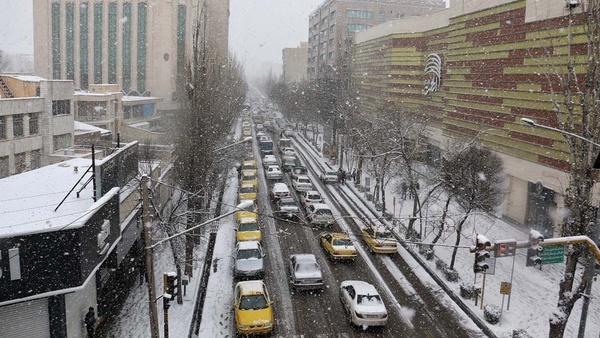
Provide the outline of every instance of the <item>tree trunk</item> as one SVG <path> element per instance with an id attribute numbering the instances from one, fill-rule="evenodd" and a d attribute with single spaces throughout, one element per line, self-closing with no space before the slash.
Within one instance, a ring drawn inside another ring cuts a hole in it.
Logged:
<path id="1" fill-rule="evenodd" d="M 440 239 L 444 229 L 445 223 L 445 219 L 446 219 L 449 206 L 451 200 L 451 196 L 448 196 L 448 197 L 445 204 L 439 226 L 439 229 L 435 237 L 432 242 L 432 244 L 435 244 Z M 433 249 L 434 245 L 430 245 L 430 249 Z"/>
<path id="2" fill-rule="evenodd" d="M 455 246 L 453 249 L 453 251 L 450 264 L 449 269 L 454 269 L 454 267 L 456 256 L 458 249 L 458 245 L 460 244 L 462 228 L 464 224 L 464 223 L 467 219 L 469 217 L 470 211 L 467 211 L 464 216 L 459 223 L 456 230 L 456 237 Z"/>

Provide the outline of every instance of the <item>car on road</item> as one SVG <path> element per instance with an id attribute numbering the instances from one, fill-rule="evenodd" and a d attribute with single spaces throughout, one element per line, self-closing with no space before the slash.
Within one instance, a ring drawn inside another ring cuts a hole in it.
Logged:
<path id="1" fill-rule="evenodd" d="M 375 287 L 367 282 L 354 280 L 341 281 L 339 295 L 341 301 L 346 311 L 350 317 L 350 323 L 365 328 L 372 326 L 385 326 L 387 322 L 388 316 L 387 310 L 380 295 Z"/>
<path id="2" fill-rule="evenodd" d="M 284 172 L 290 172 L 296 165 L 296 157 L 292 156 L 284 156 L 282 159 L 282 167 Z"/>
<path id="3" fill-rule="evenodd" d="M 293 180 L 299 176 L 306 176 L 308 175 L 308 171 L 306 167 L 299 165 L 295 166 L 294 166 L 291 171 L 291 176 Z"/>
<path id="4" fill-rule="evenodd" d="M 243 281 L 236 284 L 233 295 L 233 302 L 237 331 L 239 335 L 267 334 L 272 332 L 274 327 L 273 301 L 271 301 L 266 287 L 263 281 Z"/>
<path id="5" fill-rule="evenodd" d="M 277 207 L 275 211 L 275 216 L 278 218 L 293 220 L 299 219 L 299 208 L 297 202 L 291 197 L 282 197 L 277 202 Z"/>
<path id="6" fill-rule="evenodd" d="M 237 221 L 237 226 L 236 230 L 237 234 L 237 242 L 244 241 L 260 241 L 262 238 L 262 234 L 259 225 L 257 217 L 244 217 Z"/>
<path id="7" fill-rule="evenodd" d="M 241 186 L 247 185 L 251 185 L 257 188 L 258 188 L 258 179 L 255 171 L 242 171 L 241 182 Z"/>
<path id="8" fill-rule="evenodd" d="M 267 168 L 272 165 L 278 165 L 277 159 L 276 159 L 274 155 L 265 155 L 262 161 L 264 168 Z"/>
<path id="9" fill-rule="evenodd" d="M 327 225 L 325 226 L 331 225 L 335 222 L 335 218 L 334 218 L 331 210 L 327 204 L 323 203 L 313 203 L 308 205 L 306 209 L 307 217 L 307 222 L 313 225 Z"/>
<path id="10" fill-rule="evenodd" d="M 289 258 L 289 264 L 288 262 L 290 277 L 290 281 L 291 285 L 294 290 L 323 290 L 323 274 L 320 266 L 314 254 L 292 254 Z"/>
<path id="11" fill-rule="evenodd" d="M 337 172 L 333 170 L 326 170 L 322 172 L 319 177 L 321 181 L 325 184 L 332 183 L 338 183 Z"/>
<path id="12" fill-rule="evenodd" d="M 263 131 L 264 129 L 264 128 L 263 124 L 258 123 L 257 125 L 256 123 L 255 129 L 258 131 Z"/>
<path id="13" fill-rule="evenodd" d="M 300 200 L 302 205 L 306 208 L 311 204 L 316 203 L 323 203 L 323 199 L 319 192 L 314 190 L 309 190 L 305 191 L 301 191 L 300 194 Z"/>
<path id="14" fill-rule="evenodd" d="M 352 261 L 356 259 L 357 255 L 357 251 L 348 235 L 343 233 L 329 232 L 323 232 L 319 236 L 320 245 L 330 258 L 334 260 L 348 260 Z"/>
<path id="15" fill-rule="evenodd" d="M 275 202 L 281 198 L 286 197 L 291 197 L 291 195 L 290 191 L 288 187 L 285 183 L 275 183 L 271 191 L 270 195 L 271 201 Z"/>
<path id="16" fill-rule="evenodd" d="M 284 148 L 280 148 L 280 153 L 281 151 L 282 156 L 292 156 L 296 157 L 296 151 L 291 147 L 282 147 Z"/>
<path id="17" fill-rule="evenodd" d="M 245 217 L 251 217 L 258 218 L 258 211 L 256 201 L 255 199 L 253 202 L 253 207 L 246 211 L 247 210 L 242 210 L 237 212 L 236 215 L 236 219 L 239 220 Z"/>
<path id="18" fill-rule="evenodd" d="M 250 136 L 252 135 L 252 131 L 250 126 L 246 126 L 244 127 L 243 128 L 243 136 Z"/>
<path id="19" fill-rule="evenodd" d="M 267 180 L 279 180 L 283 178 L 283 173 L 279 167 L 278 165 L 270 165 L 266 170 L 266 176 Z"/>
<path id="20" fill-rule="evenodd" d="M 236 244 L 235 254 L 234 275 L 238 278 L 245 278 L 260 279 L 264 278 L 264 259 L 265 255 L 262 249 L 260 242 L 256 241 L 241 241 Z"/>
<path id="21" fill-rule="evenodd" d="M 242 184 L 239 189 L 238 194 L 238 201 L 247 200 L 253 200 L 257 199 L 257 187 L 251 184 Z"/>
<path id="22" fill-rule="evenodd" d="M 295 137 L 295 133 L 293 129 L 289 127 L 284 130 L 286 131 L 283 131 L 283 135 L 288 138 L 291 137 Z"/>
<path id="23" fill-rule="evenodd" d="M 373 253 L 389 254 L 393 254 L 397 253 L 397 242 L 392 233 L 382 225 L 369 225 L 361 228 L 361 230 L 363 239 L 367 245 L 369 251 Z"/>
<path id="24" fill-rule="evenodd" d="M 257 165 L 255 160 L 244 160 L 242 163 L 241 171 L 250 172 L 256 173 L 257 169 Z"/>
<path id="25" fill-rule="evenodd" d="M 305 191 L 314 189 L 314 188 L 310 179 L 308 176 L 301 175 L 292 180 L 292 184 L 293 188 L 297 191 Z"/>

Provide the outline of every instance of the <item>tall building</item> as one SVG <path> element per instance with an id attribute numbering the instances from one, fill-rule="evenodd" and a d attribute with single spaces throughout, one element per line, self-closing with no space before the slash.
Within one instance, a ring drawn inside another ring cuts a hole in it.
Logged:
<path id="1" fill-rule="evenodd" d="M 186 54 L 191 51 L 194 27 L 197 22 L 207 30 L 205 36 L 211 37 L 209 46 L 222 53 L 226 53 L 229 15 L 229 0 L 177 0 L 173 1 L 141 0 L 36 0 L 34 4 L 34 36 L 35 74 L 45 78 L 73 80 L 75 88 L 87 89 L 90 84 L 119 84 L 126 95 L 154 96 L 164 98 L 158 106 L 161 111 L 177 109 L 176 98 L 176 86 L 186 64 Z"/>
<path id="2" fill-rule="evenodd" d="M 301 42 L 299 46 L 295 48 L 286 48 L 282 50 L 283 72 L 283 79 L 287 84 L 302 82 L 301 81 L 307 78 L 307 63 L 308 47 L 307 42 Z"/>
<path id="3" fill-rule="evenodd" d="M 434 13 L 445 8 L 445 2 L 441 0 L 327 0 L 310 14 L 309 20 L 308 57 L 308 75 L 310 79 L 314 79 L 327 72 L 329 67 L 336 68 L 342 66 L 345 61 L 353 40 L 354 33 L 358 32 L 387 21 L 399 18 L 418 16 Z"/>

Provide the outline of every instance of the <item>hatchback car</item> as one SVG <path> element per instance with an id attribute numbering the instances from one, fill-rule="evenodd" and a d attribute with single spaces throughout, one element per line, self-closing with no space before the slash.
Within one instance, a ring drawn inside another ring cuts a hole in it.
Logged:
<path id="1" fill-rule="evenodd" d="M 274 155 L 265 155 L 262 161 L 264 167 L 267 168 L 270 166 L 279 164 L 278 163 L 277 160 Z"/>
<path id="2" fill-rule="evenodd" d="M 300 290 L 321 290 L 323 287 L 323 277 L 321 268 L 314 254 L 294 254 L 289 256 L 289 264 L 290 282 L 293 289 Z"/>
<path id="3" fill-rule="evenodd" d="M 234 298 L 233 303 L 238 334 L 243 335 L 266 334 L 271 333 L 274 327 L 273 301 L 271 301 L 265 285 L 262 281 L 243 281 L 236 284 L 233 295 Z"/>
<path id="4" fill-rule="evenodd" d="M 255 278 L 260 279 L 264 278 L 264 259 L 265 255 L 262 249 L 260 242 L 256 241 L 241 241 L 236 244 L 234 271 L 234 275 L 239 278 Z"/>
<path id="5" fill-rule="evenodd" d="M 290 191 L 288 187 L 285 183 L 275 183 L 271 191 L 270 195 L 271 201 L 275 202 L 281 198 L 285 197 L 289 197 L 291 196 Z"/>
<path id="6" fill-rule="evenodd" d="M 250 184 L 242 184 L 239 189 L 238 194 L 238 201 L 251 199 L 249 200 L 255 200 L 257 197 L 257 189 L 254 185 Z"/>
<path id="7" fill-rule="evenodd" d="M 300 200 L 304 207 L 305 208 L 307 208 L 310 204 L 317 203 L 323 203 L 323 199 L 318 191 L 312 190 L 306 190 L 308 191 L 304 191 L 300 192 Z"/>
<path id="8" fill-rule="evenodd" d="M 329 206 L 323 203 L 313 203 L 308 205 L 306 209 L 307 215 L 307 222 L 313 225 L 332 225 L 335 221 L 333 215 Z"/>
<path id="9" fill-rule="evenodd" d="M 377 226 L 372 225 L 361 228 L 363 239 L 367 245 L 369 251 L 374 253 L 391 254 L 397 253 L 397 242 L 393 235 L 389 230 L 382 226 Z"/>
<path id="10" fill-rule="evenodd" d="M 253 217 L 244 217 L 237 221 L 237 229 L 236 227 L 237 235 L 237 242 L 246 241 L 259 241 L 262 239 L 262 235 L 257 218 Z"/>
<path id="11" fill-rule="evenodd" d="M 298 205 L 294 199 L 290 197 L 283 197 L 278 200 L 275 215 L 278 218 L 293 220 L 298 219 L 300 214 L 299 215 L 299 210 Z"/>
<path id="12" fill-rule="evenodd" d="M 355 260 L 357 256 L 357 252 L 349 236 L 343 233 L 326 232 L 319 235 L 320 245 L 331 259 L 338 260 Z"/>
<path id="13" fill-rule="evenodd" d="M 340 299 L 347 313 L 349 314 L 351 323 L 364 328 L 371 326 L 383 326 L 387 323 L 388 315 L 387 310 L 380 295 L 374 286 L 364 281 L 349 280 L 341 282 L 340 289 Z"/>
<path id="14" fill-rule="evenodd" d="M 296 191 L 306 191 L 311 190 L 314 188 L 310 179 L 308 176 L 297 176 L 296 178 L 292 180 L 292 185 Z"/>
<path id="15" fill-rule="evenodd" d="M 326 170 L 321 173 L 319 177 L 321 181 L 325 184 L 332 183 L 336 183 L 338 182 L 337 173 L 336 171 L 330 170 Z"/>
<path id="16" fill-rule="evenodd" d="M 274 165 L 270 165 L 266 170 L 266 176 L 267 180 L 279 180 L 283 178 L 283 173 L 279 167 L 280 166 Z"/>

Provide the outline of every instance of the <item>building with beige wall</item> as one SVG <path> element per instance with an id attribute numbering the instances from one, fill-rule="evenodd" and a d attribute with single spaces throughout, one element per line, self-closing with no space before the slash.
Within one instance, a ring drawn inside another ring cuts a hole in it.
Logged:
<path id="1" fill-rule="evenodd" d="M 283 78 L 285 82 L 289 84 L 294 83 L 299 83 L 307 78 L 307 64 L 308 46 L 307 42 L 301 42 L 299 46 L 295 48 L 286 48 L 282 50 L 283 72 Z"/>
<path id="2" fill-rule="evenodd" d="M 97 1 L 77 0 L 34 0 L 34 40 L 35 74 L 48 78 L 73 80 L 75 88 L 87 89 L 90 84 L 119 84 L 124 94 L 131 95 L 162 97 L 163 101 L 158 106 L 159 110 L 177 110 L 176 95 L 176 86 L 183 73 L 187 55 L 191 50 L 194 24 L 199 20 L 206 20 L 207 36 L 211 37 L 210 46 L 220 53 L 226 53 L 229 21 L 229 0 L 176 0 L 172 1 L 142 0 L 101 0 Z"/>
<path id="3" fill-rule="evenodd" d="M 310 79 L 318 78 L 330 67 L 339 68 L 341 63 L 346 62 L 347 53 L 352 44 L 354 33 L 362 31 L 382 23 L 399 18 L 418 16 L 433 13 L 445 8 L 444 0 L 326 0 L 314 11 L 309 15 L 308 54 L 308 75 Z"/>
<path id="4" fill-rule="evenodd" d="M 553 85 L 546 75 L 554 69 L 563 69 L 565 60 L 561 54 L 570 49 L 581 70 L 587 51 L 584 30 L 576 26 L 573 43 L 566 40 L 569 10 L 564 0 L 452 0 L 450 8 L 422 18 L 400 19 L 357 33 L 353 65 L 353 80 L 361 94 L 361 109 L 374 114 L 381 109 L 430 114 L 435 121 L 430 127 L 427 134 L 430 152 L 440 154 L 452 139 L 477 138 L 481 143 L 497 152 L 504 162 L 507 194 L 500 213 L 505 218 L 528 227 L 539 229 L 551 236 L 563 214 L 563 193 L 569 182 L 569 148 L 562 134 L 533 128 L 523 123 L 520 118 L 531 118 L 544 125 L 558 128 L 558 118 L 554 108 Z M 574 25 L 581 25 L 581 7 L 573 7 Z M 439 77 L 424 69 L 429 65 L 435 65 L 434 59 Z"/>

